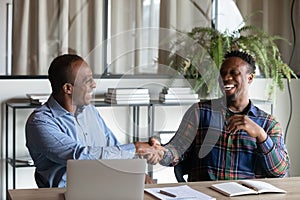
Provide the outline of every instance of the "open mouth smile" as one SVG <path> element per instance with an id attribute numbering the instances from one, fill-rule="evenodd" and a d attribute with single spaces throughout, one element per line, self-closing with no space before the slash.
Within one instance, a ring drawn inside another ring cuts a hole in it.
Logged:
<path id="1" fill-rule="evenodd" d="M 232 84 L 227 84 L 229 85 L 224 85 L 224 90 L 227 91 L 231 90 L 232 89 L 236 87 Z"/>

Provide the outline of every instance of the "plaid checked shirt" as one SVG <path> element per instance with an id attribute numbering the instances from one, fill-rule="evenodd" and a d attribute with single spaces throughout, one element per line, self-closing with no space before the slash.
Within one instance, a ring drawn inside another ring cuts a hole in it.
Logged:
<path id="1" fill-rule="evenodd" d="M 256 138 L 251 137 L 244 130 L 240 130 L 235 134 L 226 131 L 226 117 L 228 110 L 221 99 L 218 99 L 210 101 L 198 103 L 191 106 L 185 114 L 179 127 L 175 135 L 165 146 L 167 150 L 160 164 L 166 166 L 173 166 L 184 160 L 189 164 L 189 169 L 188 181 L 216 180 L 244 179 L 270 177 L 281 177 L 285 175 L 290 164 L 288 154 L 284 142 L 284 137 L 279 123 L 270 115 L 255 106 L 251 103 L 246 115 L 264 129 L 268 136 L 266 140 L 261 143 L 257 143 Z"/>

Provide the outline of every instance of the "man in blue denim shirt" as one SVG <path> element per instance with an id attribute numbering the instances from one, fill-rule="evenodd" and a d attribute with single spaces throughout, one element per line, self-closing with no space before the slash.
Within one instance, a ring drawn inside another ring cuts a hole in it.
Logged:
<path id="1" fill-rule="evenodd" d="M 29 117 L 26 124 L 26 145 L 33 160 L 36 168 L 35 175 L 35 179 L 38 187 L 66 187 L 66 161 L 69 159 L 114 159 L 118 158 L 125 159 L 130 159 L 137 155 L 147 155 L 148 163 L 155 164 L 162 158 L 164 149 L 163 147 L 156 145 L 151 146 L 146 142 L 137 142 L 129 144 L 120 144 L 117 139 L 111 131 L 106 125 L 96 108 L 90 103 L 96 84 L 93 78 L 91 68 L 80 56 L 67 54 L 58 57 L 53 60 L 48 71 L 48 76 L 52 89 L 52 94 L 45 104 L 35 110 Z M 151 180 L 146 179 L 146 183 L 149 180 L 151 184 Z"/>

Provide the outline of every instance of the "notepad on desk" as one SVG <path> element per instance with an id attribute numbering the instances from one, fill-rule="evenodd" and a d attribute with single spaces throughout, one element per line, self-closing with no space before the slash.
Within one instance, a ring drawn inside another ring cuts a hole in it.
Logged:
<path id="1" fill-rule="evenodd" d="M 279 188 L 268 183 L 262 181 L 254 180 L 240 180 L 242 181 L 234 182 L 229 182 L 219 183 L 211 185 L 211 188 L 227 196 L 236 196 L 252 194 L 271 193 L 286 193 L 286 191 Z"/>
<path id="2" fill-rule="evenodd" d="M 187 200 L 191 199 L 192 200 L 215 200 L 215 198 L 201 192 L 193 189 L 187 185 L 183 185 L 181 186 L 168 187 L 156 188 L 145 188 L 144 190 L 150 194 L 161 200 L 176 200 L 182 199 Z"/>

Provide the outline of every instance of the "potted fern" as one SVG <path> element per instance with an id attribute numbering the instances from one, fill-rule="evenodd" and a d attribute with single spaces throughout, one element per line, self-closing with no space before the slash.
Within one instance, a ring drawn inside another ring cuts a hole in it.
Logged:
<path id="1" fill-rule="evenodd" d="M 209 94 L 217 83 L 216 80 L 218 71 L 223 61 L 225 53 L 232 50 L 244 50 L 255 58 L 257 67 L 263 76 L 272 80 L 267 90 L 269 98 L 276 91 L 276 87 L 283 91 L 284 87 L 283 81 L 285 77 L 289 80 L 293 77 L 297 78 L 297 77 L 290 67 L 282 61 L 278 47 L 275 42 L 278 40 L 285 40 L 284 38 L 277 36 L 272 36 L 257 27 L 251 26 L 245 26 L 231 33 L 222 33 L 212 28 L 204 27 L 196 27 L 191 32 L 185 33 L 181 33 L 171 47 L 173 49 L 169 58 L 171 67 L 178 71 L 186 77 L 195 81 L 193 86 L 195 91 L 197 92 L 205 90 Z M 214 65 L 214 70 L 207 70 L 207 63 Z M 213 63 L 208 62 L 210 58 Z M 203 66 L 205 66 L 205 70 L 202 70 Z M 177 52 L 179 52 L 186 52 L 183 54 Z"/>

